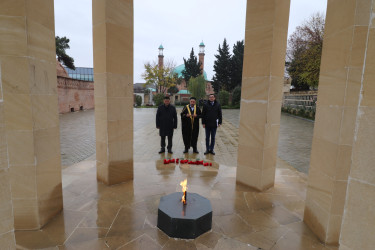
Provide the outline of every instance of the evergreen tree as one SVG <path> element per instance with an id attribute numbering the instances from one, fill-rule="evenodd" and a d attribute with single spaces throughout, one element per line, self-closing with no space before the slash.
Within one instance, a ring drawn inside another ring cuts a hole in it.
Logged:
<path id="1" fill-rule="evenodd" d="M 238 86 L 241 86 L 242 80 L 243 61 L 244 55 L 244 42 L 243 40 L 241 41 L 237 41 L 235 45 L 234 43 L 233 50 L 233 54 L 231 60 L 231 81 L 230 88 L 227 90 L 231 91 Z"/>
<path id="2" fill-rule="evenodd" d="M 70 48 L 69 44 L 70 40 L 68 39 L 69 38 L 56 36 L 55 38 L 56 48 L 56 53 L 57 59 L 60 63 L 61 62 L 67 67 L 71 69 L 75 70 L 74 59 L 68 55 L 67 55 L 65 50 Z"/>
<path id="3" fill-rule="evenodd" d="M 182 74 L 187 84 L 188 84 L 189 81 L 191 77 L 197 78 L 201 73 L 200 66 L 201 65 L 198 61 L 197 57 L 194 54 L 194 52 L 193 47 L 190 54 L 190 56 L 187 61 L 185 58 L 183 58 L 184 62 L 185 68 L 182 72 Z"/>
<path id="4" fill-rule="evenodd" d="M 214 63 L 214 68 L 215 74 L 213 78 L 213 85 L 215 92 L 215 93 L 219 93 L 219 91 L 223 89 L 226 90 L 230 89 L 231 79 L 231 56 L 229 51 L 229 47 L 227 43 L 225 37 L 223 43 L 222 47 L 219 45 L 218 51 L 219 55 L 215 55 L 216 59 Z"/>

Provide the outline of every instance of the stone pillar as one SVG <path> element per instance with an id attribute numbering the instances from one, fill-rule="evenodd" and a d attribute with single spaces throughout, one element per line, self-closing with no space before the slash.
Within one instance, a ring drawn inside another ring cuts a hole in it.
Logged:
<path id="1" fill-rule="evenodd" d="M 319 84 L 317 112 L 314 131 L 304 218 L 305 222 L 321 240 L 328 244 L 337 244 L 339 241 L 345 202 L 347 199 L 346 216 L 346 230 L 350 230 L 350 235 L 343 229 L 342 241 L 351 246 L 351 239 L 355 239 L 356 244 L 352 249 L 367 249 L 359 244 L 366 244 L 370 242 L 374 245 L 374 221 L 366 227 L 368 221 L 374 214 L 365 208 L 372 209 L 375 196 L 375 174 L 373 166 L 374 158 L 374 112 L 375 96 L 374 85 L 375 33 L 371 20 L 375 14 L 371 11 L 374 7 L 374 2 L 370 0 L 328 0 L 327 12 Z M 349 172 L 352 179 L 348 195 L 347 190 Z M 358 239 L 368 236 L 364 241 Z"/>
<path id="2" fill-rule="evenodd" d="M 93 28 L 94 82 L 96 138 L 97 176 L 98 180 L 110 185 L 133 179 L 133 0 L 93 0 Z"/>
<path id="3" fill-rule="evenodd" d="M 3 108 L 4 107 L 2 87 L 1 70 L 1 64 L 0 66 L 0 222 L 0 245 L 5 249 L 15 249 L 14 224 L 13 213 L 13 209 L 11 197 L 10 174 L 8 160 L 8 150 L 6 140 L 5 126 L 5 122 Z M 0 23 L 1 26 L 1 20 Z"/>
<path id="4" fill-rule="evenodd" d="M 240 118 L 237 175 L 237 182 L 250 186 L 258 190 L 264 190 L 273 186 L 274 181 L 281 107 L 287 37 L 290 1 L 288 0 L 253 0 L 247 2 L 245 41 Z"/>
<path id="5" fill-rule="evenodd" d="M 13 202 L 14 224 L 15 229 L 40 229 L 50 219 L 62 210 L 62 190 L 60 156 L 59 121 L 58 112 L 54 20 L 54 0 L 3 0 L 0 4 L 0 57 L 1 83 L 4 117 L 0 120 L 5 121 L 5 130 L 10 174 L 11 192 Z"/>

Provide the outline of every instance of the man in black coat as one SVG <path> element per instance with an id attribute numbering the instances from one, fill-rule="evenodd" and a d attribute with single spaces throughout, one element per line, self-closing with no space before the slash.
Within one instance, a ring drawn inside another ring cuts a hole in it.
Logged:
<path id="1" fill-rule="evenodd" d="M 172 154 L 172 141 L 174 129 L 178 128 L 177 127 L 177 116 L 176 109 L 174 106 L 170 105 L 170 99 L 167 95 L 165 98 L 164 96 L 164 104 L 160 105 L 158 108 L 156 116 L 156 128 L 159 129 L 159 134 L 161 137 L 161 149 L 158 153 L 164 153 L 165 151 L 165 138 L 167 135 L 168 139 L 168 143 L 167 150 L 168 148 L 168 153 Z"/>
<path id="2" fill-rule="evenodd" d="M 202 124 L 204 129 L 205 127 L 206 141 L 206 148 L 205 155 L 209 153 L 215 155 L 214 148 L 216 131 L 218 126 L 219 128 L 222 123 L 222 112 L 220 104 L 216 101 L 215 95 L 211 94 L 210 96 L 209 94 L 209 101 L 204 105 L 202 115 Z M 211 143 L 210 140 L 210 136 L 211 138 Z"/>
<path id="3" fill-rule="evenodd" d="M 199 153 L 197 150 L 197 143 L 199 132 L 199 118 L 201 118 L 201 112 L 199 108 L 196 104 L 196 98 L 191 96 L 190 100 L 190 104 L 186 105 L 183 109 L 181 113 L 182 134 L 185 147 L 185 149 L 183 153 L 188 153 L 189 148 L 192 147 L 193 149 L 193 153 Z"/>

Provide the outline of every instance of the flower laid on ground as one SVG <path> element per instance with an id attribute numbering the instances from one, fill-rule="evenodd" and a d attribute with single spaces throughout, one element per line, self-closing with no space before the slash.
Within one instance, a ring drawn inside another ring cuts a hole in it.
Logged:
<path id="1" fill-rule="evenodd" d="M 178 163 L 182 164 L 199 165 L 208 166 L 212 166 L 212 163 L 210 162 L 205 162 L 202 160 L 194 160 L 196 161 L 185 159 L 181 159 L 175 158 L 177 159 L 164 159 L 164 164 L 174 163 L 178 164 Z"/>

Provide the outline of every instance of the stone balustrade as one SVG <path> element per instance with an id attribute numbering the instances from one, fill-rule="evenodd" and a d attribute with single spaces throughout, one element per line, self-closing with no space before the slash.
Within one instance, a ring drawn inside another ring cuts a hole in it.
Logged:
<path id="1" fill-rule="evenodd" d="M 317 97 L 317 93 L 312 94 L 314 93 L 307 94 L 305 93 L 301 94 L 287 93 L 289 94 L 284 94 L 283 99 L 282 107 L 289 107 L 297 109 L 306 109 L 311 110 L 316 108 Z"/>

